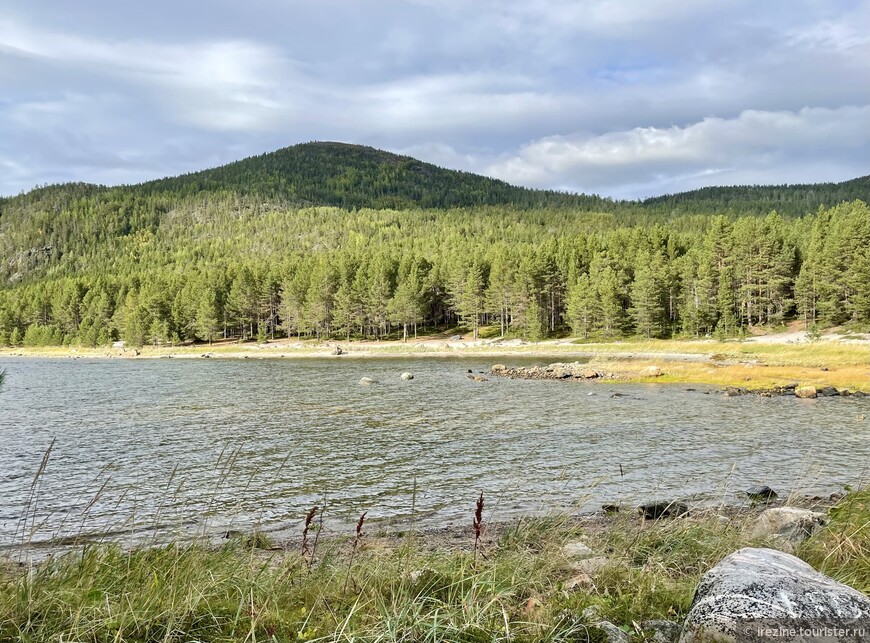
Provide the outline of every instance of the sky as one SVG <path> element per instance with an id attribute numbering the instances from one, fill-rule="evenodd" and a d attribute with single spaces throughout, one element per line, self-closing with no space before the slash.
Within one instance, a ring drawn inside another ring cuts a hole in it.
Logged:
<path id="1" fill-rule="evenodd" d="M 0 5 L 0 195 L 12 195 L 44 183 L 83 181 L 112 185 L 195 171 L 302 142 L 334 140 L 375 146 L 447 167 L 477 172 L 524 186 L 637 198 L 713 185 L 798 183 L 845 180 L 870 173 L 870 0 L 245 0 L 84 0 L 4 0 Z"/>

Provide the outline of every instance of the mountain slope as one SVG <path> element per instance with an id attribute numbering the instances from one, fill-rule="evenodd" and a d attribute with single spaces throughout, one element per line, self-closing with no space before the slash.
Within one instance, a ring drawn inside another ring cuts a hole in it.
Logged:
<path id="1" fill-rule="evenodd" d="M 199 172 L 145 183 L 132 189 L 148 193 L 167 191 L 184 195 L 194 193 L 230 190 L 241 194 L 305 204 L 330 205 L 346 208 L 404 209 L 412 207 L 441 208 L 510 204 L 525 207 L 544 207 L 558 205 L 591 208 L 604 200 L 599 198 L 551 191 L 534 190 L 513 186 L 503 181 L 465 172 L 446 169 L 411 158 L 363 146 L 330 142 L 297 145 Z"/>
<path id="2" fill-rule="evenodd" d="M 648 209 L 663 209 L 674 214 L 689 214 L 715 212 L 746 213 L 765 213 L 776 209 L 780 214 L 799 215 L 814 212 L 821 206 L 831 206 L 845 201 L 862 200 L 866 202 L 870 194 L 870 175 L 838 183 L 801 184 L 770 186 L 763 185 L 711 187 L 650 198 L 642 201 L 641 205 Z"/>

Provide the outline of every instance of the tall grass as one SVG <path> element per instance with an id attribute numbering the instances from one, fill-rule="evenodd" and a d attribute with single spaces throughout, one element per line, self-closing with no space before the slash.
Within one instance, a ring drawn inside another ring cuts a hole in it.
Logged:
<path id="1" fill-rule="evenodd" d="M 440 641 L 604 641 L 594 621 L 607 618 L 642 637 L 634 625 L 655 617 L 679 622 L 687 612 L 700 576 L 727 554 L 742 546 L 774 544 L 750 537 L 753 513 L 734 514 L 729 520 L 712 509 L 675 519 L 645 522 L 637 515 L 620 514 L 610 519 L 580 520 L 570 515 L 529 518 L 495 529 L 485 557 L 475 557 L 476 530 L 469 528 L 464 538 L 436 540 L 422 533 L 413 541 L 403 537 L 362 537 L 362 524 L 354 536 L 326 539 L 305 555 L 299 546 L 265 550 L 258 539 L 238 538 L 216 548 L 203 541 L 126 552 L 113 545 L 88 546 L 31 567 L 9 566 L 0 571 L 0 640 L 32 643 L 80 641 L 101 642 L 150 642 Z M 831 512 L 831 522 L 798 550 L 800 555 L 829 574 L 866 592 L 870 589 L 870 492 L 849 493 Z M 565 543 L 581 540 L 605 559 L 590 588 L 569 589 L 578 569 L 562 550 Z"/>

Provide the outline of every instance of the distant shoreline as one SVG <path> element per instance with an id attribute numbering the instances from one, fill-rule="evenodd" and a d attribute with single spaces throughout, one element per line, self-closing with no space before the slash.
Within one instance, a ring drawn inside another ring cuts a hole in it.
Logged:
<path id="1" fill-rule="evenodd" d="M 551 340 L 532 344 L 515 340 L 483 340 L 463 341 L 436 339 L 400 341 L 317 342 L 313 340 L 300 341 L 283 339 L 262 344 L 227 342 L 205 345 L 129 348 L 101 347 L 97 348 L 55 347 L 0 349 L 0 360 L 9 358 L 168 359 L 291 359 L 476 358 L 490 358 L 511 367 L 511 359 L 538 359 L 543 364 L 560 361 L 582 361 L 599 370 L 618 371 L 620 377 L 606 381 L 680 383 L 757 389 L 795 384 L 833 387 L 870 392 L 870 340 L 863 336 L 806 341 L 782 340 L 782 336 L 771 335 L 744 341 L 690 340 L 664 340 L 576 343 L 570 340 Z M 658 366 L 661 373 L 649 375 L 650 366 Z"/>

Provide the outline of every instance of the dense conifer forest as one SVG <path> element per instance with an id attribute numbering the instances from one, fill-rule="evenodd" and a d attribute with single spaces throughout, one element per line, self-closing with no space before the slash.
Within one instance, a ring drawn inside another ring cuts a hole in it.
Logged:
<path id="1" fill-rule="evenodd" d="M 116 189 L 86 184 L 47 186 L 0 202 L 0 346 L 71 344 L 94 346 L 121 339 L 132 345 L 282 337 L 393 338 L 457 326 L 476 336 L 481 326 L 528 339 L 570 334 L 580 337 L 738 336 L 750 326 L 774 326 L 798 318 L 810 327 L 845 325 L 866 331 L 870 322 L 870 176 L 838 184 L 710 188 L 637 202 L 520 188 L 473 174 L 451 171 L 368 147 L 312 142 L 200 172 Z"/>

